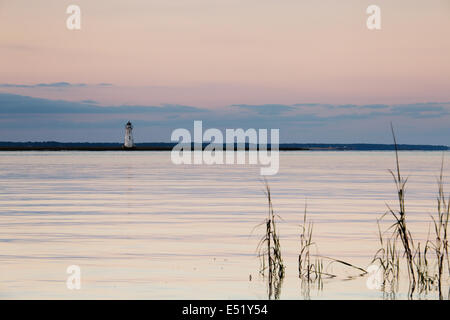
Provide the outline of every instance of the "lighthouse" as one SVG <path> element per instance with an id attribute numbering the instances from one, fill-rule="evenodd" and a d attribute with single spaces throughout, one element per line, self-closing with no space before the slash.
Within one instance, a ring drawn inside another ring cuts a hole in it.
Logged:
<path id="1" fill-rule="evenodd" d="M 131 149 L 135 147 L 132 133 L 133 127 L 130 121 L 128 121 L 128 122 L 125 126 L 125 133 L 124 148 L 127 149 Z"/>

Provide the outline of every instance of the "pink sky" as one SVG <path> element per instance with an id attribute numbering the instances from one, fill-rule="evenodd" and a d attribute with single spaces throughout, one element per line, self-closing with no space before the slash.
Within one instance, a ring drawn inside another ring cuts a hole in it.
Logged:
<path id="1" fill-rule="evenodd" d="M 97 86 L 65 89 L 43 88 L 0 88 L 4 92 L 54 99 L 78 100 L 91 99 L 106 104 L 158 104 L 169 103 L 215 108 L 237 103 L 243 104 L 320 102 L 325 103 L 407 103 L 433 101 L 450 101 L 450 0 L 345 1 L 251 0 L 142 0 L 50 1 L 0 0 L 0 84 L 27 84 L 61 82 L 96 84 L 107 82 L 115 85 L 107 88 Z M 78 4 L 82 11 L 82 31 L 66 30 L 66 9 L 69 4 Z M 382 30 L 372 32 L 366 28 L 366 7 L 374 3 L 381 7 Z"/>

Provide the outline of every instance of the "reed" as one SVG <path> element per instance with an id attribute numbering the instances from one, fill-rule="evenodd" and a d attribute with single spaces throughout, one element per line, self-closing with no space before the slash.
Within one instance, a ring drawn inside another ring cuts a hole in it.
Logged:
<path id="1" fill-rule="evenodd" d="M 315 243 L 312 241 L 313 233 L 313 223 L 307 220 L 307 205 L 305 204 L 303 219 L 303 224 L 300 225 L 301 230 L 300 235 L 300 250 L 298 256 L 298 276 L 301 281 L 301 292 L 304 299 L 309 300 L 312 287 L 314 285 L 315 290 L 319 291 L 323 289 L 323 277 L 333 277 L 335 276 L 324 272 L 324 268 L 323 259 L 316 254 L 312 254 L 313 247 L 317 250 Z"/>
<path id="2" fill-rule="evenodd" d="M 439 299 L 443 299 L 443 289 L 447 287 L 450 276 L 450 265 L 448 231 L 448 226 L 450 214 L 450 196 L 445 197 L 443 172 L 445 167 L 443 158 L 438 182 L 437 211 L 436 216 L 431 216 L 434 229 L 433 239 L 430 241 L 430 232 L 424 246 L 414 239 L 407 225 L 406 202 L 406 184 L 408 179 L 403 177 L 400 168 L 399 152 L 394 130 L 391 126 L 395 149 L 396 170 L 389 170 L 395 183 L 398 209 L 394 210 L 387 204 L 388 209 L 377 222 L 380 247 L 372 258 L 372 263 L 377 262 L 381 268 L 383 277 L 382 288 L 383 294 L 388 293 L 388 298 L 395 298 L 399 286 L 401 271 L 401 267 L 406 266 L 409 282 L 408 294 L 411 299 L 416 289 L 420 295 L 435 289 L 439 294 Z M 358 276 L 364 276 L 368 272 L 364 269 L 353 265 L 345 261 L 317 254 L 317 246 L 313 239 L 314 224 L 307 219 L 307 208 L 306 203 L 299 238 L 300 250 L 298 256 L 298 276 L 301 280 L 302 288 L 305 297 L 309 298 L 311 285 L 316 283 L 319 290 L 323 289 L 323 278 L 334 278 L 338 276 L 328 271 L 331 264 L 336 263 L 358 270 Z M 281 219 L 274 211 L 270 187 L 265 180 L 265 192 L 268 202 L 268 216 L 260 225 L 264 226 L 265 231 L 257 246 L 257 250 L 261 265 L 260 272 L 264 277 L 268 276 L 268 293 L 269 299 L 278 299 L 280 295 L 282 282 L 285 275 L 285 267 L 281 253 L 281 246 L 277 228 L 277 220 Z M 385 231 L 381 230 L 380 221 L 388 215 L 393 217 L 393 222 Z M 324 269 L 324 260 L 330 261 Z"/>
<path id="3" fill-rule="evenodd" d="M 450 267 L 448 249 L 448 225 L 450 210 L 450 196 L 446 199 L 444 191 L 444 181 L 443 177 L 444 163 L 444 157 L 442 161 L 440 173 L 438 180 L 437 214 L 436 218 L 432 216 L 431 217 L 433 221 L 435 235 L 435 239 L 433 242 L 429 242 L 432 249 L 434 249 L 437 266 L 437 271 L 436 275 L 439 294 L 439 298 L 443 300 L 442 287 L 445 264 L 447 264 L 447 276 L 450 276 Z"/>
<path id="4" fill-rule="evenodd" d="M 359 272 L 358 276 L 364 275 L 368 272 L 362 268 L 361 268 L 342 260 L 324 256 L 317 253 L 317 246 L 313 240 L 313 223 L 307 220 L 307 208 L 306 204 L 303 216 L 303 224 L 301 225 L 300 242 L 300 251 L 298 257 L 298 273 L 300 280 L 308 282 L 317 282 L 318 289 L 322 289 L 323 285 L 323 278 L 335 278 L 338 276 L 328 271 L 331 264 L 336 263 L 355 270 Z M 324 269 L 324 260 L 328 261 L 327 267 Z M 313 248 L 315 249 L 316 253 L 312 253 Z"/>
<path id="5" fill-rule="evenodd" d="M 417 288 L 419 294 L 428 292 L 435 289 L 439 292 L 439 298 L 443 300 L 442 288 L 444 279 L 450 276 L 450 268 L 448 251 L 448 223 L 450 212 L 450 198 L 445 197 L 444 189 L 443 168 L 443 159 L 438 180 L 437 217 L 431 216 L 434 227 L 434 240 L 430 241 L 430 234 L 423 247 L 419 241 L 415 247 L 413 236 L 406 224 L 405 192 L 407 180 L 401 175 L 397 143 L 393 127 L 391 127 L 395 148 L 396 164 L 395 171 L 389 170 L 394 180 L 396 188 L 399 208 L 396 212 L 388 206 L 388 211 L 382 216 L 380 220 L 389 212 L 394 219 L 394 223 L 383 233 L 379 230 L 380 249 L 376 253 L 372 262 L 378 261 L 383 270 L 383 286 L 389 283 L 395 287 L 398 286 L 400 271 L 400 255 L 405 258 L 409 280 L 409 296 L 411 299 Z M 399 252 L 396 245 L 397 241 L 401 242 L 402 251 Z M 384 233 L 393 230 L 391 236 L 385 237 Z M 434 259 L 430 259 L 430 254 L 434 251 Z M 445 274 L 445 265 L 447 265 L 447 274 Z"/>
<path id="6" fill-rule="evenodd" d="M 278 299 L 281 291 L 281 287 L 285 272 L 285 268 L 281 253 L 281 247 L 279 237 L 277 231 L 277 217 L 280 218 L 274 212 L 270 188 L 267 182 L 265 180 L 265 191 L 268 201 L 268 215 L 262 224 L 265 226 L 265 233 L 259 242 L 257 248 L 259 258 L 261 263 L 260 272 L 265 278 L 267 273 L 268 281 L 268 294 L 269 300 L 273 298 Z"/>
<path id="7" fill-rule="evenodd" d="M 394 211 L 388 204 L 388 211 L 394 217 L 395 221 L 391 228 L 394 228 L 394 240 L 399 239 L 401 241 L 408 268 L 408 274 L 410 286 L 410 296 L 412 296 L 416 286 L 416 277 L 414 273 L 414 266 L 413 251 L 414 245 L 413 238 L 407 226 L 406 221 L 405 195 L 406 189 L 406 183 L 409 179 L 403 177 L 400 171 L 400 163 L 398 155 L 398 147 L 395 135 L 394 128 L 391 123 L 391 129 L 395 147 L 395 157 L 396 169 L 395 171 L 389 170 L 393 178 L 397 190 L 398 204 L 398 211 Z"/>
<path id="8" fill-rule="evenodd" d="M 428 258 L 429 245 L 430 243 L 428 239 L 422 251 L 420 242 L 418 244 L 414 258 L 414 263 L 416 267 L 418 294 L 427 293 L 435 288 L 437 276 L 432 265 Z"/>
<path id="9" fill-rule="evenodd" d="M 398 289 L 400 270 L 400 257 L 398 248 L 396 246 L 396 241 L 390 237 L 385 237 L 381 230 L 380 226 L 379 221 L 377 221 L 379 234 L 380 248 L 376 253 L 371 263 L 378 262 L 382 270 L 383 280 L 382 287 L 382 292 L 396 295 L 395 294 Z"/>
<path id="10" fill-rule="evenodd" d="M 321 273 L 323 269 L 323 264 L 321 260 L 316 258 L 315 260 L 311 260 L 311 250 L 314 243 L 312 240 L 313 230 L 313 223 L 307 221 L 307 207 L 305 203 L 305 208 L 303 218 L 303 224 L 299 227 L 301 227 L 300 240 L 300 251 L 298 257 L 298 274 L 300 279 L 308 281 L 308 282 L 318 280 L 320 283 L 321 279 Z"/>

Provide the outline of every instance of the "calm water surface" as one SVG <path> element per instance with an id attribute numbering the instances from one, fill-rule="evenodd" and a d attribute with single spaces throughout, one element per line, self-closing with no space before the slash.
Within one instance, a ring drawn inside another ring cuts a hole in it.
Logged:
<path id="1" fill-rule="evenodd" d="M 0 152 L 0 298 L 63 298 L 221 299 L 267 299 L 265 283 L 258 275 L 259 263 L 254 251 L 264 230 L 255 228 L 267 215 L 267 205 L 258 166 L 240 165 L 208 166 L 204 165 L 178 166 L 171 164 L 169 152 Z M 396 165 L 393 152 L 281 152 L 279 175 L 267 177 L 273 193 L 274 208 L 283 220 L 279 225 L 283 255 L 287 269 L 281 293 L 283 299 L 304 299 L 297 275 L 297 258 L 299 229 L 306 201 L 310 219 L 314 221 L 314 237 L 319 254 L 345 260 L 366 269 L 378 247 L 376 220 L 386 211 L 386 203 L 395 206 L 395 188 L 388 170 Z M 402 170 L 409 178 L 407 192 L 408 221 L 415 237 L 425 239 L 429 227 L 429 214 L 435 214 L 436 182 L 442 156 L 442 152 L 400 152 Z M 311 298 L 382 299 L 382 293 L 366 288 L 367 277 L 358 277 L 350 281 L 343 281 L 353 270 L 338 270 L 343 278 L 324 281 L 323 290 L 311 290 Z M 80 265 L 82 274 L 82 289 L 73 291 L 66 288 L 66 268 L 70 265 Z M 448 152 L 445 167 L 450 168 Z"/>

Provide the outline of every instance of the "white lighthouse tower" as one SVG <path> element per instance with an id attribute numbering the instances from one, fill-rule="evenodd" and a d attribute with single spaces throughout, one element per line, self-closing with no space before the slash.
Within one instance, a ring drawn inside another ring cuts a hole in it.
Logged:
<path id="1" fill-rule="evenodd" d="M 129 120 L 125 127 L 125 133 L 124 148 L 126 149 L 130 149 L 135 147 L 135 146 L 132 133 L 133 127 L 130 121 Z"/>

